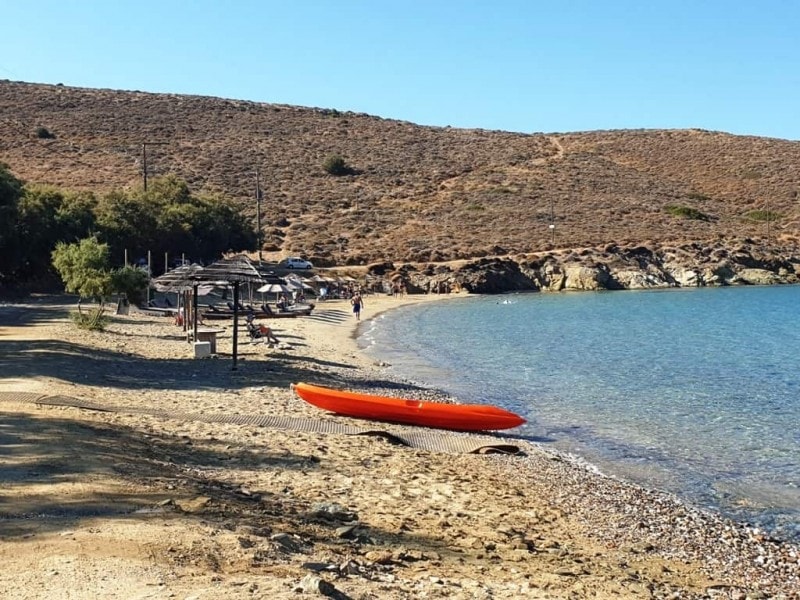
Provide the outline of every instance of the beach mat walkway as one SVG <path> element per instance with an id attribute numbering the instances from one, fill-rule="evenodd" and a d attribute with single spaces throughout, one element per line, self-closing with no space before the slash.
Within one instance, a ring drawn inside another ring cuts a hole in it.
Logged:
<path id="1" fill-rule="evenodd" d="M 262 415 L 250 415 L 202 414 L 158 409 L 123 407 L 110 407 L 68 396 L 51 396 L 27 392 L 0 392 L 0 400 L 5 402 L 30 403 L 46 406 L 70 407 L 95 411 L 136 414 L 142 414 L 171 419 L 212 423 L 223 423 L 258 426 L 270 428 L 328 434 L 363 435 L 380 437 L 390 442 L 418 449 L 451 454 L 476 453 L 481 454 L 499 453 L 506 454 L 521 454 L 520 447 L 501 438 L 488 435 L 460 434 L 423 428 L 400 426 L 401 430 L 368 429 L 332 421 L 305 418 Z"/>

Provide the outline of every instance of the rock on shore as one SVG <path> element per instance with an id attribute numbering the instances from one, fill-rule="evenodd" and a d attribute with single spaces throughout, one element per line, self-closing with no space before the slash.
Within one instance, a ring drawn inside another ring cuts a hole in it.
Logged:
<path id="1" fill-rule="evenodd" d="M 420 268 L 407 264 L 397 266 L 392 264 L 375 265 L 370 269 L 378 275 L 388 274 L 393 280 L 402 280 L 410 293 L 443 293 L 459 289 L 472 293 L 490 294 L 517 291 L 540 291 L 545 292 L 610 290 L 741 285 L 768 285 L 800 282 L 800 252 L 796 246 L 767 246 L 749 239 L 738 242 L 689 243 L 677 245 L 648 243 L 624 246 L 608 245 L 601 248 L 588 248 L 573 250 L 559 250 L 509 257 L 482 258 L 459 265 L 430 265 Z"/>

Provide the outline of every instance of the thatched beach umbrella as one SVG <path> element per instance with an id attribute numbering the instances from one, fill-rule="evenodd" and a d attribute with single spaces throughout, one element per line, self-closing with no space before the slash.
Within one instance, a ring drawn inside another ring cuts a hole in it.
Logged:
<path id="1" fill-rule="evenodd" d="M 197 283 L 217 281 L 225 281 L 233 286 L 233 304 L 234 308 L 233 337 L 233 362 L 232 371 L 237 369 L 238 338 L 239 286 L 243 283 L 251 283 L 264 284 L 264 277 L 254 264 L 244 254 L 228 258 L 225 258 L 203 268 L 201 272 L 197 273 L 196 279 Z"/>
<path id="2" fill-rule="evenodd" d="M 158 277 L 153 280 L 153 285 L 157 291 L 164 293 L 176 293 L 179 299 L 188 292 L 192 291 L 196 299 L 196 280 L 197 274 L 203 270 L 203 266 L 196 264 L 185 264 L 169 271 Z M 185 297 L 183 302 L 178 304 L 179 315 L 182 308 L 183 316 L 184 331 L 187 327 L 186 302 Z M 194 303 L 194 321 L 196 322 L 196 300 Z M 195 326 L 195 336 L 196 334 L 196 325 Z"/>
<path id="3" fill-rule="evenodd" d="M 234 293 L 233 363 L 232 370 L 237 370 L 238 346 L 238 321 L 239 289 L 240 283 L 254 283 L 263 284 L 265 280 L 263 276 L 256 267 L 246 256 L 241 255 L 222 259 L 205 267 L 198 265 L 184 265 L 168 272 L 153 281 L 157 289 L 175 291 L 193 291 L 193 339 L 197 340 L 197 306 L 198 288 L 202 285 L 232 285 Z"/>
<path id="4" fill-rule="evenodd" d="M 157 291 L 168 292 L 185 291 L 193 288 L 194 282 L 194 275 L 198 272 L 203 270 L 203 267 L 195 263 L 193 264 L 186 264 L 170 270 L 153 280 L 153 285 Z"/>

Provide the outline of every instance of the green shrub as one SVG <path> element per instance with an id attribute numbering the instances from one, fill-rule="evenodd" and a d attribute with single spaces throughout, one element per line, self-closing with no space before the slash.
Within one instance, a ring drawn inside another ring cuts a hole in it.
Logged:
<path id="1" fill-rule="evenodd" d="M 112 271 L 111 276 L 111 283 L 113 291 L 119 293 L 124 294 L 130 302 L 136 305 L 140 305 L 144 300 L 149 282 L 149 276 L 147 272 L 142 269 L 129 266 Z"/>
<path id="2" fill-rule="evenodd" d="M 757 221 L 775 221 L 781 218 L 781 214 L 773 211 L 765 210 L 754 210 L 746 213 L 746 217 L 752 220 Z"/>
<path id="3" fill-rule="evenodd" d="M 37 138 L 42 139 L 54 139 L 56 136 L 45 127 L 41 126 L 37 128 L 35 133 Z"/>
<path id="4" fill-rule="evenodd" d="M 327 158 L 323 164 L 323 167 L 326 172 L 332 175 L 339 176 L 348 174 L 352 172 L 345 162 L 344 158 L 339 155 L 332 155 Z"/>
<path id="5" fill-rule="evenodd" d="M 75 311 L 70 314 L 70 318 L 78 328 L 86 330 L 103 331 L 109 322 L 109 318 L 104 315 L 104 308 L 96 307 L 87 312 Z"/>
<path id="6" fill-rule="evenodd" d="M 709 221 L 711 217 L 692 207 L 672 205 L 666 207 L 666 211 L 671 215 L 694 220 Z"/>

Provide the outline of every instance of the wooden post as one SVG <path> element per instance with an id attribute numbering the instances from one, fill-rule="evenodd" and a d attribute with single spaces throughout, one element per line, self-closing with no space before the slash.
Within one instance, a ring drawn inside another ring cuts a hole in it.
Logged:
<path id="1" fill-rule="evenodd" d="M 239 282 L 235 280 L 233 291 L 234 316 L 233 321 L 233 345 L 232 353 L 233 359 L 232 370 L 237 370 L 237 361 L 238 339 L 238 316 L 239 294 Z"/>
<path id="2" fill-rule="evenodd" d="M 149 306 L 150 298 L 150 294 L 152 275 L 151 255 L 151 251 L 148 250 L 147 258 L 148 274 L 148 284 L 146 294 L 146 305 L 144 306 Z"/>
<path id="3" fill-rule="evenodd" d="M 193 341 L 196 342 L 197 340 L 198 318 L 197 319 L 198 301 L 198 288 L 199 286 L 196 282 L 193 286 Z"/>
<path id="4" fill-rule="evenodd" d="M 188 320 L 190 317 L 190 308 L 189 304 L 188 291 L 184 290 L 182 293 L 183 297 L 184 312 L 183 325 L 184 330 L 188 336 L 189 327 Z"/>

